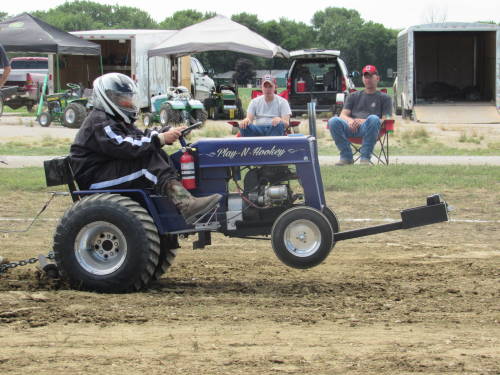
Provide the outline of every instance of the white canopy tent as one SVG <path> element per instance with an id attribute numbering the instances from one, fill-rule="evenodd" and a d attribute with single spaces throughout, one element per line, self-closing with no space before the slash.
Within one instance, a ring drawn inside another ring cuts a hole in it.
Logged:
<path id="1" fill-rule="evenodd" d="M 218 15 L 207 20 L 180 30 L 169 37 L 157 46 L 148 51 L 148 57 L 164 55 L 182 56 L 201 52 L 222 50 L 245 53 L 267 58 L 280 57 L 288 58 L 290 54 L 286 50 L 269 41 L 246 27 L 231 20 L 223 16 Z"/>

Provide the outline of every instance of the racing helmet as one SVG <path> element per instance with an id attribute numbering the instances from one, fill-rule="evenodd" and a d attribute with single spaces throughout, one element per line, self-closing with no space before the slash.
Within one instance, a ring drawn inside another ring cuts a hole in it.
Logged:
<path id="1" fill-rule="evenodd" d="M 109 73 L 101 76 L 94 80 L 93 85 L 93 96 L 92 103 L 95 108 L 102 110 L 114 117 L 121 118 L 128 124 L 132 124 L 137 119 L 139 108 L 137 94 L 137 86 L 131 78 L 121 73 Z"/>

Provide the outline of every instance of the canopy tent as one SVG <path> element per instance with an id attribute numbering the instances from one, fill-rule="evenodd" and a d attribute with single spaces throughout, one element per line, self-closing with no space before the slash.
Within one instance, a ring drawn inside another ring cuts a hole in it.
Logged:
<path id="1" fill-rule="evenodd" d="M 165 40 L 157 46 L 148 51 L 148 57 L 164 55 L 182 56 L 200 52 L 221 50 L 239 52 L 268 58 L 279 57 L 289 58 L 289 52 L 269 41 L 246 27 L 231 20 L 223 16 L 219 15 L 207 20 L 180 30 Z"/>
<path id="2" fill-rule="evenodd" d="M 100 55 L 100 45 L 79 38 L 48 24 L 41 20 L 27 13 L 19 15 L 0 22 L 0 42 L 8 52 L 23 52 L 46 53 L 76 55 Z"/>

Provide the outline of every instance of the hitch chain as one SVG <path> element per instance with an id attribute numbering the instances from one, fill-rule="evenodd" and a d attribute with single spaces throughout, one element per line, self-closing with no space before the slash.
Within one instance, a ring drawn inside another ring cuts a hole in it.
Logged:
<path id="1" fill-rule="evenodd" d="M 3 264 L 0 264 L 0 274 L 5 273 L 8 269 L 15 268 L 21 266 L 25 266 L 29 264 L 33 264 L 39 261 L 39 257 L 33 257 L 25 260 L 15 261 Z M 46 258 L 51 259 L 55 259 L 55 257 L 53 251 L 51 251 L 47 254 Z"/>

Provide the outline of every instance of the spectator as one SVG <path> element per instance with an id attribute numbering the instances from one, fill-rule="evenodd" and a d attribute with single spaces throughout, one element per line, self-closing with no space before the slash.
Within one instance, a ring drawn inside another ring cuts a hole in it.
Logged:
<path id="1" fill-rule="evenodd" d="M 362 137 L 362 143 L 360 164 L 370 165 L 370 159 L 380 130 L 381 120 L 392 117 L 392 104 L 391 99 L 388 95 L 377 90 L 377 86 L 380 79 L 376 67 L 372 65 L 367 65 L 362 69 L 364 90 L 355 92 L 349 95 L 345 104 L 339 117 L 332 117 L 328 122 L 328 126 L 332 136 L 340 153 L 340 160 L 335 164 L 339 166 L 353 164 L 353 156 L 350 143 L 348 138 L 353 137 Z"/>
<path id="2" fill-rule="evenodd" d="M 0 89 L 5 83 L 10 73 L 11 69 L 10 62 L 3 46 L 0 43 L 0 67 L 3 68 L 3 73 L 0 79 Z"/>
<path id="3" fill-rule="evenodd" d="M 216 206 L 221 196 L 216 194 L 198 198 L 193 197 L 177 179 L 178 174 L 167 154 L 161 149 L 164 144 L 171 144 L 180 137 L 182 128 L 142 131 L 134 126 L 138 111 L 138 107 L 135 98 L 137 94 L 137 87 L 129 77 L 119 73 L 110 73 L 97 78 L 93 84 L 93 100 L 94 108 L 85 120 L 70 148 L 70 158 L 76 181 L 81 189 L 108 189 L 153 188 L 160 194 L 167 195 L 178 208 L 187 223 L 191 223 L 198 217 Z"/>
<path id="4" fill-rule="evenodd" d="M 289 125 L 289 121 L 291 114 L 291 110 L 288 101 L 275 93 L 276 87 L 274 78 L 267 74 L 262 81 L 262 89 L 263 95 L 256 97 L 250 103 L 247 112 L 247 117 L 240 122 L 240 132 L 243 137 L 256 136 L 281 136 L 285 134 L 285 130 Z"/>

